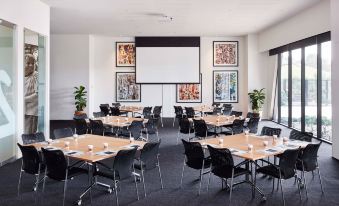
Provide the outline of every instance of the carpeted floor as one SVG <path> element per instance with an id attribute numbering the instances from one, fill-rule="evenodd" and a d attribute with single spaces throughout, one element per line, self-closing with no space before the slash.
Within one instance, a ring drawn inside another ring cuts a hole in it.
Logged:
<path id="1" fill-rule="evenodd" d="M 176 144 L 177 127 L 173 128 L 170 121 L 164 121 L 164 128 L 160 128 L 160 133 L 162 140 L 160 151 L 160 161 L 163 177 L 164 187 L 161 191 L 157 170 L 147 171 L 145 179 L 146 183 L 147 197 L 143 197 L 142 184 L 138 184 L 140 196 L 140 200 L 137 202 L 133 180 L 127 180 L 121 183 L 121 190 L 119 194 L 120 205 L 143 205 L 147 206 L 172 205 L 178 206 L 183 205 L 187 206 L 192 205 L 228 205 L 229 192 L 225 190 L 221 190 L 221 180 L 212 176 L 209 194 L 206 192 L 207 182 L 207 175 L 204 176 L 202 193 L 199 197 L 197 194 L 199 182 L 196 181 L 199 175 L 198 171 L 186 168 L 185 172 L 183 188 L 179 188 L 181 172 L 183 163 L 183 148 L 182 144 Z M 303 191 L 303 201 L 300 202 L 297 187 L 294 183 L 294 179 L 283 182 L 286 201 L 286 205 L 339 205 L 339 162 L 331 157 L 331 145 L 323 143 L 320 149 L 319 158 L 319 163 L 321 169 L 325 194 L 321 195 L 319 180 L 316 174 L 313 178 L 312 173 L 307 175 L 308 191 L 309 198 L 306 201 L 305 191 Z M 0 206 L 19 205 L 40 205 L 57 206 L 62 205 L 62 193 L 63 183 L 56 182 L 49 180 L 46 184 L 46 189 L 43 196 L 40 189 L 37 196 L 31 191 L 34 178 L 29 175 L 24 175 L 23 178 L 20 196 L 17 196 L 17 185 L 21 161 L 17 160 L 0 168 Z M 254 198 L 251 197 L 251 188 L 245 184 L 235 187 L 232 196 L 232 205 L 282 205 L 281 192 L 276 190 L 272 193 L 272 181 L 267 178 L 263 178 L 259 175 L 257 181 L 258 185 L 267 195 L 267 202 L 262 202 L 259 194 Z M 85 175 L 69 182 L 69 186 L 67 192 L 66 205 L 71 205 L 78 199 L 78 195 L 84 190 L 87 185 L 87 176 Z M 101 188 L 96 188 L 92 190 L 92 205 L 115 205 L 115 195 L 109 194 Z M 51 132 L 55 128 L 67 126 L 69 122 L 57 121 L 59 122 L 51 122 Z M 260 123 L 260 128 L 264 125 L 276 127 L 281 127 L 269 121 L 264 121 Z M 88 195 L 83 198 L 83 205 L 90 205 L 90 200 Z M 283 131 L 282 136 L 288 136 L 289 130 L 282 127 Z M 111 183 L 107 180 L 101 179 L 104 182 Z M 238 178 L 240 181 L 243 177 Z"/>

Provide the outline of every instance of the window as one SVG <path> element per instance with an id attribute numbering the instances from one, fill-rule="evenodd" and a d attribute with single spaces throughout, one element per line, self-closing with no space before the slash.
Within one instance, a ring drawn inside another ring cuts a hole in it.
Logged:
<path id="1" fill-rule="evenodd" d="M 313 37 L 271 50 L 269 55 L 278 55 L 278 68 L 277 87 L 274 107 L 274 116 L 273 120 L 287 126 L 301 131 L 312 132 L 314 136 L 332 142 L 332 118 L 331 113 L 332 109 L 331 98 L 331 50 L 330 31 Z"/>

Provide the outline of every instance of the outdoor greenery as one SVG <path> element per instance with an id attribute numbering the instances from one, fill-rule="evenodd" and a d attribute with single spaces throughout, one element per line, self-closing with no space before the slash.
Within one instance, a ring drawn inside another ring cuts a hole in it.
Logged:
<path id="1" fill-rule="evenodd" d="M 79 87 L 75 87 L 74 86 L 75 90 L 73 94 L 75 95 L 75 101 L 76 111 L 80 112 L 84 110 L 83 109 L 87 106 L 87 101 L 86 94 L 87 96 L 87 91 L 86 91 L 84 86 L 80 85 Z"/>
<path id="2" fill-rule="evenodd" d="M 257 90 L 258 89 L 253 90 L 253 92 L 248 93 L 250 100 L 250 101 L 252 104 L 252 108 L 253 112 L 258 113 L 259 113 L 259 111 L 262 107 L 263 103 L 264 105 L 265 96 L 264 89 L 266 88 L 261 88 L 263 89 Z"/>

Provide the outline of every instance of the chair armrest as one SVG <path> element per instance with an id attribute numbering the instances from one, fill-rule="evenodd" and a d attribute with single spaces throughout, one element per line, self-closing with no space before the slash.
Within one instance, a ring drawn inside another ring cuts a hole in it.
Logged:
<path id="1" fill-rule="evenodd" d="M 245 164 L 250 163 L 248 162 L 250 161 L 246 160 L 242 162 L 241 162 L 238 164 L 233 167 L 236 168 L 237 168 Z"/>

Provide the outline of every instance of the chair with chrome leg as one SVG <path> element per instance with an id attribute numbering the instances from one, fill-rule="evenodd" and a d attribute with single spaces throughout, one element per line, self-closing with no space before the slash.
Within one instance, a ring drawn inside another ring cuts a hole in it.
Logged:
<path id="1" fill-rule="evenodd" d="M 256 134 L 258 130 L 258 127 L 260 118 L 258 117 L 251 117 L 244 128 L 248 130 L 250 134 L 251 133 Z"/>
<path id="2" fill-rule="evenodd" d="M 318 171 L 318 174 L 322 193 L 324 193 L 321 176 L 318 161 L 318 151 L 320 147 L 321 143 L 320 141 L 319 143 L 313 144 L 309 144 L 303 149 L 302 149 L 298 159 L 297 158 L 296 169 L 301 172 L 301 177 L 300 181 L 302 182 L 305 187 L 306 193 L 306 197 L 308 197 L 308 194 L 306 180 L 306 173 L 308 172 L 312 172 L 316 170 Z"/>
<path id="3" fill-rule="evenodd" d="M 179 119 L 179 120 L 184 117 L 187 116 L 183 114 L 183 110 L 181 106 L 174 106 L 175 112 L 175 116 L 173 120 L 173 126 L 174 128 L 175 120 L 178 119 Z"/>
<path id="4" fill-rule="evenodd" d="M 43 191 L 44 191 L 46 179 L 48 178 L 53 180 L 60 181 L 64 182 L 63 193 L 63 205 L 65 205 L 65 199 L 67 187 L 68 180 L 72 179 L 77 176 L 85 174 L 89 174 L 87 170 L 83 168 L 77 167 L 74 165 L 69 166 L 69 160 L 64 155 L 63 151 L 59 150 L 49 150 L 42 148 L 42 151 L 46 165 L 44 180 L 43 185 Z M 77 164 L 81 162 L 78 162 L 74 164 Z"/>
<path id="5" fill-rule="evenodd" d="M 124 137 L 131 138 L 131 137 L 135 139 L 136 140 L 141 140 L 148 141 L 148 134 L 145 139 L 142 135 L 142 132 L 144 128 L 144 125 L 142 121 L 135 121 L 135 120 L 127 127 L 125 127 L 121 129 L 119 135 Z"/>
<path id="6" fill-rule="evenodd" d="M 98 107 L 100 107 L 100 111 L 104 114 L 104 116 L 110 115 L 109 106 L 108 104 L 103 104 Z"/>
<path id="7" fill-rule="evenodd" d="M 109 166 L 101 162 L 97 164 L 98 168 L 98 169 L 95 170 L 93 175 L 96 181 L 97 177 L 101 177 L 112 180 L 116 197 L 116 204 L 119 205 L 118 190 L 118 184 L 122 181 L 128 179 L 133 176 L 134 176 L 134 180 L 136 189 L 137 198 L 139 201 L 139 198 L 137 182 L 135 170 L 133 166 L 134 160 L 136 153 L 137 148 L 133 148 L 135 149 L 125 150 L 120 150 L 115 157 L 113 161 L 112 167 Z"/>
<path id="8" fill-rule="evenodd" d="M 195 134 L 194 138 L 203 139 L 204 139 L 210 136 L 214 136 L 217 135 L 216 132 L 210 131 L 210 130 L 207 126 L 206 122 L 202 119 L 196 120 L 197 119 L 193 119 L 194 130 Z M 194 137 L 190 138 L 191 139 Z"/>
<path id="9" fill-rule="evenodd" d="M 145 171 L 150 170 L 156 168 L 158 168 L 159 175 L 161 187 L 161 189 L 163 189 L 163 185 L 161 172 L 159 160 L 159 151 L 160 141 L 158 142 L 146 143 L 143 147 L 140 154 L 139 158 L 137 158 L 135 164 L 134 163 L 134 168 L 141 171 L 141 178 L 143 185 L 144 193 L 145 198 L 146 196 L 145 176 L 144 175 Z"/>
<path id="10" fill-rule="evenodd" d="M 185 155 L 181 178 L 180 187 L 182 187 L 182 185 L 184 174 L 184 170 L 186 166 L 193 169 L 200 170 L 198 195 L 200 195 L 201 187 L 204 173 L 205 174 L 206 174 L 205 170 L 209 168 L 210 168 L 211 161 L 210 157 L 205 157 L 205 155 L 202 147 L 200 143 L 198 142 L 188 142 L 183 139 L 182 140 L 185 149 L 184 153 Z"/>
<path id="11" fill-rule="evenodd" d="M 230 116 L 234 116 L 233 115 L 236 117 L 238 117 L 242 116 L 242 112 L 240 111 L 231 111 Z"/>
<path id="12" fill-rule="evenodd" d="M 73 135 L 73 130 L 70 128 L 58 128 L 60 129 L 55 129 L 53 130 L 54 138 L 57 139 L 67 137 L 72 137 Z"/>
<path id="13" fill-rule="evenodd" d="M 162 111 L 162 106 L 156 106 L 153 108 L 153 112 L 151 116 L 154 118 L 160 118 L 161 124 L 163 128 L 163 121 L 161 113 Z"/>
<path id="14" fill-rule="evenodd" d="M 111 137 L 115 136 L 114 132 L 110 131 L 106 131 L 110 128 L 105 128 L 105 126 L 104 126 L 102 121 L 100 120 L 93 120 L 89 119 L 90 123 L 90 128 L 91 134 L 103 136 L 113 136 Z"/>
<path id="15" fill-rule="evenodd" d="M 282 193 L 283 205 L 285 206 L 285 199 L 283 189 L 282 181 L 287 179 L 294 178 L 297 173 L 296 172 L 296 164 L 298 156 L 300 149 L 296 149 L 292 150 L 286 150 L 280 155 L 279 164 L 272 164 L 271 162 L 264 160 L 260 160 L 263 161 L 268 164 L 265 166 L 259 167 L 256 171 L 257 173 L 261 173 L 262 174 L 267 175 L 273 178 L 273 188 L 274 190 L 275 179 L 278 179 L 280 185 L 281 193 Z M 300 186 L 298 183 L 298 188 L 299 192 L 300 200 L 302 200 L 300 188 Z M 258 166 L 257 164 L 256 167 Z"/>
<path id="16" fill-rule="evenodd" d="M 89 130 L 87 123 L 85 119 L 74 119 L 75 123 L 75 133 L 79 135 L 87 134 L 88 132 L 88 128 Z"/>
<path id="17" fill-rule="evenodd" d="M 313 137 L 313 133 L 311 132 L 301 132 L 293 129 L 290 133 L 289 138 L 291 140 L 297 140 L 309 142 L 312 142 Z"/>
<path id="18" fill-rule="evenodd" d="M 179 121 L 179 128 L 177 138 L 177 145 L 179 140 L 179 135 L 182 134 L 188 134 L 188 139 L 190 142 L 191 137 L 191 134 L 195 133 L 194 132 L 194 128 L 192 128 L 191 124 L 188 118 L 180 118 Z"/>
<path id="19" fill-rule="evenodd" d="M 148 139 L 149 135 L 156 134 L 158 141 L 160 140 L 159 135 L 158 127 L 159 123 L 159 118 L 157 118 L 151 117 L 151 119 L 150 117 L 145 125 L 145 129 L 141 132 L 147 135 L 147 138 L 145 139 Z"/>
<path id="20" fill-rule="evenodd" d="M 230 127 L 227 126 L 226 128 L 227 130 L 223 132 L 222 133 L 226 135 L 233 135 L 243 133 L 245 119 L 239 120 L 241 119 L 235 119 L 233 122 L 232 126 Z"/>
<path id="21" fill-rule="evenodd" d="M 24 145 L 29 144 L 37 143 L 38 142 L 42 142 L 46 141 L 44 134 L 45 133 L 39 132 L 32 134 L 22 134 L 22 140 Z"/>
<path id="22" fill-rule="evenodd" d="M 230 189 L 229 203 L 231 206 L 232 194 L 233 186 L 243 183 L 249 183 L 253 188 L 253 177 L 252 177 L 252 181 L 247 181 L 247 180 L 234 184 L 234 178 L 245 175 L 250 175 L 252 176 L 252 172 L 250 170 L 240 167 L 248 163 L 246 160 L 236 165 L 234 165 L 234 163 L 232 155 L 229 149 L 220 149 L 214 148 L 208 145 L 207 146 L 210 154 L 211 160 L 211 168 L 209 173 L 209 177 L 207 191 L 209 190 L 209 186 L 210 182 L 211 174 L 212 173 L 226 182 L 226 186 L 227 184 L 227 180 L 231 178 Z"/>
<path id="23" fill-rule="evenodd" d="M 37 191 L 39 183 L 44 179 L 42 177 L 40 180 L 40 174 L 44 172 L 45 169 L 45 165 L 43 164 L 41 156 L 35 147 L 30 145 L 24 146 L 18 143 L 17 144 L 21 151 L 22 155 L 22 163 L 20 171 L 18 187 L 18 196 L 20 193 L 20 189 L 22 176 L 23 172 L 27 174 L 34 175 L 35 177 L 35 181 L 33 189 L 33 191 Z"/>

